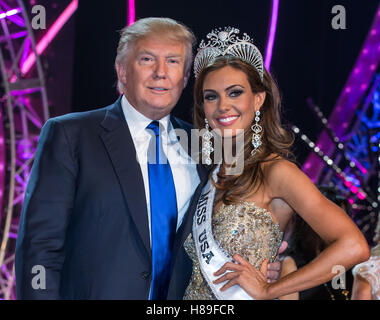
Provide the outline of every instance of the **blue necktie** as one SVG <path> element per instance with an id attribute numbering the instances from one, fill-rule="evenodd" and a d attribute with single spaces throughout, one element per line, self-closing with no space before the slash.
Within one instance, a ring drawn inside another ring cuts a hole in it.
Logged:
<path id="1" fill-rule="evenodd" d="M 171 168 L 163 151 L 160 139 L 158 121 L 153 121 L 146 128 L 153 130 L 155 134 L 155 151 L 153 140 L 150 144 L 148 152 L 148 168 L 150 195 L 151 223 L 152 261 L 152 277 L 151 300 L 163 300 L 167 298 L 168 288 L 170 277 L 169 270 L 172 254 L 172 250 L 176 231 L 177 219 L 177 205 L 175 188 Z M 154 161 L 151 160 L 153 155 Z"/>

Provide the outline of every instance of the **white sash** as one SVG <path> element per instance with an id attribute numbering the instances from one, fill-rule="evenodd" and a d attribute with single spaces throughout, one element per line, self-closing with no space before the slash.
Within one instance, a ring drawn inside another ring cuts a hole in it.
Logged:
<path id="1" fill-rule="evenodd" d="M 246 293 L 239 285 L 235 285 L 224 291 L 220 291 L 220 289 L 226 282 L 215 284 L 212 282 L 219 277 L 215 277 L 213 273 L 220 269 L 225 263 L 233 261 L 231 257 L 223 250 L 213 237 L 212 230 L 212 218 L 215 193 L 215 188 L 210 179 L 207 184 L 203 189 L 202 194 L 199 200 L 193 222 L 193 236 L 199 263 L 200 269 L 204 277 L 216 298 L 220 300 L 254 300 L 251 296 Z M 214 170 L 214 179 L 216 182 L 216 172 L 219 170 Z"/>

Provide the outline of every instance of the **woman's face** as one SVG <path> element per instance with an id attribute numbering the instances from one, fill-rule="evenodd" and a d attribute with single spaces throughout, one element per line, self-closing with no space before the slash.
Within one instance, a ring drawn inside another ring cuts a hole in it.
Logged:
<path id="1" fill-rule="evenodd" d="M 253 93 L 246 75 L 243 71 L 227 66 L 220 69 L 210 72 L 205 78 L 203 86 L 203 98 L 205 115 L 212 129 L 220 129 L 223 137 L 235 136 L 237 129 L 249 130 L 254 120 L 256 111 L 260 109 L 265 99 L 265 92 Z"/>

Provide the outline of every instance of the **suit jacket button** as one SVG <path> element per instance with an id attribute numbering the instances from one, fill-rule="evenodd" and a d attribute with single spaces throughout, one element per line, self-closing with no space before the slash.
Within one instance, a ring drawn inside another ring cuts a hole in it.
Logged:
<path id="1" fill-rule="evenodd" d="M 147 271 L 143 271 L 142 273 L 141 271 L 141 275 L 142 279 L 147 280 L 149 279 L 150 274 L 151 273 Z"/>

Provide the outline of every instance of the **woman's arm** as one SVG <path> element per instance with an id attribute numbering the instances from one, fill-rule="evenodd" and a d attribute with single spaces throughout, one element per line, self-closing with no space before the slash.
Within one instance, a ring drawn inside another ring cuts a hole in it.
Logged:
<path id="1" fill-rule="evenodd" d="M 214 275 L 221 275 L 227 270 L 235 271 L 226 274 L 219 278 L 216 283 L 231 280 L 222 287 L 224 291 L 234 284 L 238 284 L 256 299 L 272 299 L 320 285 L 332 279 L 336 274 L 332 272 L 334 266 L 342 266 L 347 270 L 354 265 L 369 259 L 369 248 L 363 235 L 343 210 L 323 196 L 306 175 L 293 164 L 288 161 L 283 160 L 274 162 L 270 167 L 266 175 L 268 184 L 273 198 L 279 198 L 283 200 L 308 223 L 311 227 L 328 245 L 323 252 L 307 265 L 273 283 L 267 283 L 263 274 L 266 274 L 267 266 L 267 261 L 264 261 L 260 271 L 252 267 L 240 257 L 234 258 L 237 264 L 228 263 Z"/>
<path id="2" fill-rule="evenodd" d="M 282 262 L 282 267 L 281 278 L 291 273 L 296 271 L 297 269 L 296 263 L 295 263 L 294 259 L 289 256 L 286 256 Z M 299 300 L 299 293 L 297 292 L 279 297 L 279 300 Z"/>
<path id="3" fill-rule="evenodd" d="M 342 209 L 324 197 L 310 180 L 297 166 L 286 160 L 275 162 L 268 171 L 268 182 L 274 196 L 282 199 L 309 224 L 314 231 L 329 245 L 323 252 L 307 265 L 297 271 L 286 276 L 275 283 L 271 284 L 268 289 L 268 293 L 269 297 L 276 297 L 293 292 L 298 292 L 319 285 L 332 279 L 336 274 L 332 272 L 333 266 L 341 265 L 347 270 L 354 265 L 366 260 L 369 258 L 369 250 L 367 242 L 361 232 Z"/>

